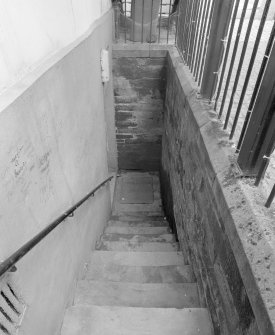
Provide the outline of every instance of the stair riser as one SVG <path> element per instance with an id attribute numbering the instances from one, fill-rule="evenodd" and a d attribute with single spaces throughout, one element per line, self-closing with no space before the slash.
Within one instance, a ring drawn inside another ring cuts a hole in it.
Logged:
<path id="1" fill-rule="evenodd" d="M 138 234 L 140 235 L 126 234 L 106 234 L 106 233 L 102 235 L 101 240 L 103 242 L 127 242 L 136 244 L 137 243 L 141 243 L 162 242 L 166 243 L 175 242 L 175 236 L 172 234 L 164 234 L 158 235 L 160 234 L 148 235 L 144 235 Z"/>
<path id="2" fill-rule="evenodd" d="M 138 308 L 103 306 L 74 306 L 67 311 L 62 330 L 61 335 L 152 335 L 212 335 L 213 333 L 210 317 L 207 310 L 199 308 L 189 309 L 162 309 L 151 308 L 148 312 L 148 309 Z"/>
<path id="3" fill-rule="evenodd" d="M 98 245 L 96 249 L 98 250 L 113 251 L 121 251 L 142 252 L 162 252 L 179 251 L 179 244 L 177 243 L 163 243 L 159 242 L 145 243 L 141 243 L 119 242 L 111 242 L 105 241 Z"/>
<path id="4" fill-rule="evenodd" d="M 180 265 L 184 265 L 184 261 L 183 256 L 180 252 L 136 252 L 132 253 L 132 252 L 101 251 L 93 251 L 91 255 L 90 262 L 91 266 L 102 266 L 103 263 L 105 267 L 106 266 L 114 265 L 127 266 L 165 266 Z"/>
<path id="5" fill-rule="evenodd" d="M 167 221 L 150 221 L 146 220 L 138 221 L 114 221 L 112 220 L 108 222 L 108 226 L 123 227 L 167 227 L 168 229 L 169 225 Z"/>
<path id="6" fill-rule="evenodd" d="M 163 234 L 167 234 L 171 233 L 171 232 L 170 228 L 166 227 L 130 227 L 108 226 L 105 230 L 106 235 L 107 234 L 120 234 L 131 235 L 129 234 L 136 235 L 152 235 Z"/>
<path id="7" fill-rule="evenodd" d="M 102 264 L 97 266 L 93 265 L 88 270 L 85 276 L 86 279 L 101 281 L 127 282 L 146 283 L 190 283 L 194 282 L 194 277 L 191 270 L 190 266 L 175 266 L 151 267 L 125 266 L 121 266 L 114 264 L 110 264 L 106 266 L 106 264 Z"/>
<path id="8" fill-rule="evenodd" d="M 117 306 L 140 307 L 171 308 L 200 307 L 196 284 L 143 284 L 121 283 L 90 281 L 80 281 L 78 285 L 74 304 L 105 306 Z"/>

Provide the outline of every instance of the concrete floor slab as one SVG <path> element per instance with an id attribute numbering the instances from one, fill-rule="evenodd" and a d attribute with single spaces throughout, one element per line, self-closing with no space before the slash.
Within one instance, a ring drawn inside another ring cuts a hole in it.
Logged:
<path id="1" fill-rule="evenodd" d="M 119 178 L 117 178 L 116 193 L 114 207 L 114 214 L 117 215 L 124 213 L 144 213 L 146 216 L 149 211 L 155 215 L 163 215 L 162 204 L 161 202 L 159 178 L 157 173 L 152 173 L 126 172 L 122 172 Z"/>
<path id="2" fill-rule="evenodd" d="M 119 200 L 121 204 L 150 204 L 154 202 L 153 184 L 153 180 L 151 176 L 131 176 L 125 175 L 120 179 L 121 187 L 121 192 Z"/>

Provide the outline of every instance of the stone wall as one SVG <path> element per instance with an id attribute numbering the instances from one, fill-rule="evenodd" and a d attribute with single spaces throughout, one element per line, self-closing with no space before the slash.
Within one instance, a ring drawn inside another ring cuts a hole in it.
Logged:
<path id="1" fill-rule="evenodd" d="M 176 50 L 171 50 L 168 55 L 167 74 L 166 107 L 164 118 L 164 131 L 162 143 L 162 162 L 161 177 L 162 189 L 166 195 L 163 199 L 167 215 L 175 221 L 179 240 L 189 263 L 193 265 L 194 270 L 200 289 L 201 298 L 210 311 L 215 329 L 215 334 L 274 334 L 274 250 L 269 228 L 265 231 L 261 225 L 270 213 L 261 209 L 261 223 L 253 208 L 245 195 L 244 188 L 250 187 L 249 182 L 239 181 L 240 172 L 236 164 L 236 157 L 226 134 L 221 128 L 222 126 L 208 106 L 199 101 L 196 94 L 198 89 Z"/>
<path id="2" fill-rule="evenodd" d="M 165 54 L 156 52 L 149 54 L 149 47 L 142 49 L 137 52 L 134 50 L 126 50 L 118 46 L 114 46 L 113 57 L 113 66 L 115 106 L 116 135 L 118 152 L 118 165 L 120 169 L 129 170 L 159 170 L 160 165 L 161 151 L 162 121 L 164 96 L 166 84 L 166 58 Z"/>

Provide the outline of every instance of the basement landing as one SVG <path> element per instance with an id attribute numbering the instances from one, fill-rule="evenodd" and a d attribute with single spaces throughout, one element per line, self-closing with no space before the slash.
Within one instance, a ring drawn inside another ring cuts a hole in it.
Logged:
<path id="1" fill-rule="evenodd" d="M 159 176 L 157 172 L 121 172 L 121 173 L 117 180 L 116 190 L 115 195 L 113 215 L 122 215 L 127 212 L 128 215 L 132 213 L 149 215 L 156 216 L 156 215 L 163 216 L 162 205 L 161 200 L 159 180 Z"/>

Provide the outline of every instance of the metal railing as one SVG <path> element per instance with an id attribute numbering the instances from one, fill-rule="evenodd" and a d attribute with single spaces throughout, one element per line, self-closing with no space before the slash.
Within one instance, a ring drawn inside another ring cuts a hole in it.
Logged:
<path id="1" fill-rule="evenodd" d="M 22 258 L 31 250 L 42 240 L 61 223 L 67 218 L 73 215 L 76 209 L 77 209 L 85 202 L 91 197 L 103 186 L 113 178 L 113 176 L 107 178 L 84 197 L 73 206 L 71 207 L 39 233 L 4 261 L 0 265 L 0 277 L 4 275 L 7 271 L 16 271 L 15 264 Z"/>
<path id="2" fill-rule="evenodd" d="M 177 33 L 177 19 L 178 21 L 177 10 L 178 0 L 113 0 L 113 4 L 115 11 L 115 36 L 117 42 L 127 43 L 132 42 L 148 43 L 171 44 L 175 44 Z"/>
<path id="3" fill-rule="evenodd" d="M 186 64 L 189 68 L 199 87 L 200 98 L 205 100 L 214 107 L 217 112 L 218 117 L 223 123 L 223 128 L 229 130 L 229 139 L 233 140 L 238 156 L 238 163 L 244 176 L 252 176 L 256 177 L 255 185 L 259 185 L 264 176 L 273 153 L 275 144 L 275 112 L 275 28 L 274 13 L 271 13 L 271 0 L 265 0 L 261 2 L 257 0 L 186 0 L 180 2 L 178 14 L 178 22 L 176 44 Z M 265 205 L 269 207 L 274 197 L 274 186 Z M 270 164 L 274 167 L 271 172 L 273 179 L 272 184 L 275 180 L 275 164 Z"/>
<path id="4" fill-rule="evenodd" d="M 116 23 L 116 41 L 124 43 L 134 42 L 175 44 L 180 52 L 185 63 L 189 68 L 199 88 L 199 97 L 212 105 L 222 123 L 224 129 L 229 131 L 229 139 L 233 141 L 238 157 L 238 163 L 244 176 L 256 177 L 255 185 L 259 185 L 270 165 L 272 178 L 270 184 L 275 183 L 275 159 L 272 155 L 274 148 L 275 140 L 274 136 L 275 128 L 274 104 L 275 98 L 275 19 L 274 0 L 133 0 L 114 0 Z M 272 191 L 265 206 L 269 207 L 274 197 Z"/>

